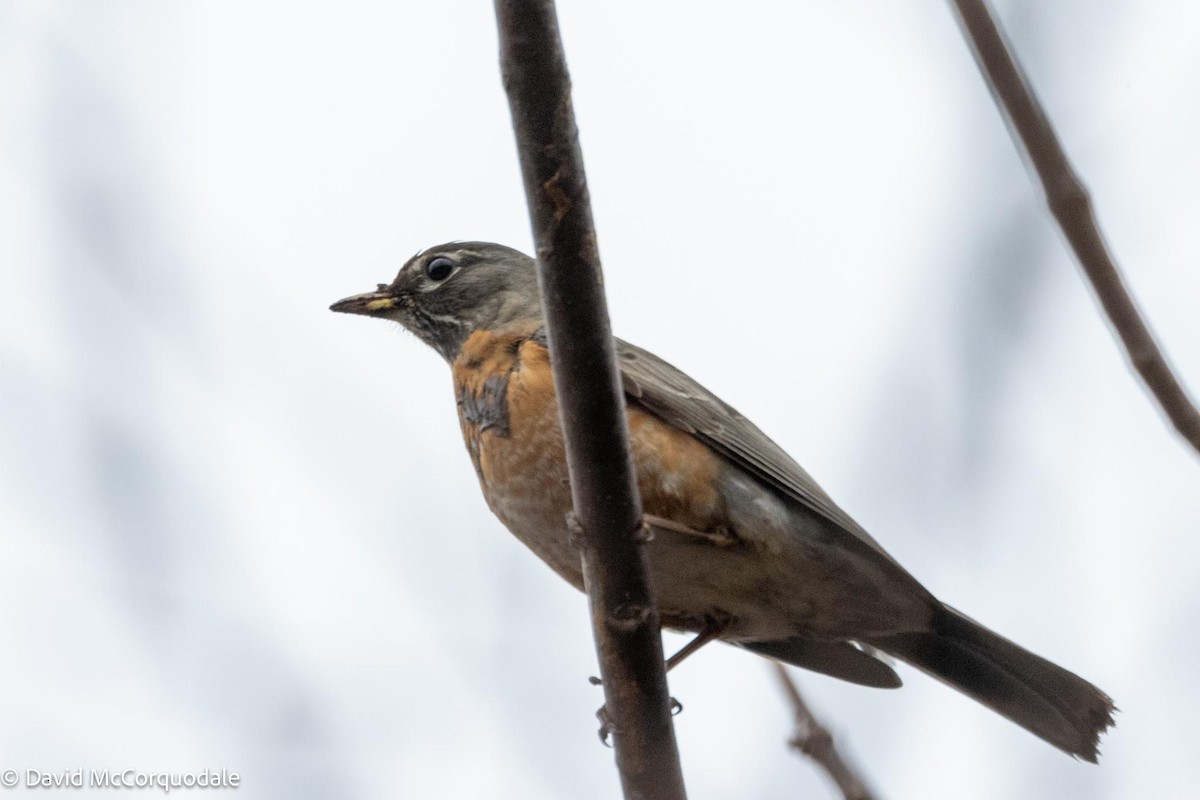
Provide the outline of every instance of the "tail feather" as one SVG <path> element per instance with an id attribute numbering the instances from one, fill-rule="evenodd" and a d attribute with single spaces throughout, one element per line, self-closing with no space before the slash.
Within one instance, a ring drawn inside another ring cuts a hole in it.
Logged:
<path id="1" fill-rule="evenodd" d="M 817 641 L 800 637 L 783 640 L 738 642 L 740 646 L 753 652 L 809 670 L 858 684 L 875 688 L 898 688 L 902 681 L 891 666 L 868 652 L 848 642 Z"/>
<path id="2" fill-rule="evenodd" d="M 1067 753 L 1095 763 L 1099 737 L 1113 722 L 1114 707 L 1110 698 L 1091 683 L 1005 639 L 949 607 L 936 617 L 932 631 L 873 638 L 871 644 L 920 669 L 970 696 Z"/>

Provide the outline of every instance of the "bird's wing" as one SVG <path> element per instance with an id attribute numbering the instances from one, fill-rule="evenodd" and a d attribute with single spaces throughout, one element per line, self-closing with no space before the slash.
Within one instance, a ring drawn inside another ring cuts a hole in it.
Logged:
<path id="1" fill-rule="evenodd" d="M 895 566 L 900 567 L 884 549 L 825 493 L 810 475 L 749 420 L 684 373 L 651 353 L 622 340 L 616 339 L 617 356 L 625 393 L 636 404 L 670 424 L 698 438 L 731 463 L 760 481 L 776 489 L 869 547 Z"/>

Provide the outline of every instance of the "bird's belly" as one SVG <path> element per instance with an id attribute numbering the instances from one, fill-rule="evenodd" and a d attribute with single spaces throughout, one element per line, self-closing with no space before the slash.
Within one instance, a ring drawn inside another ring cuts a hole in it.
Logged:
<path id="1" fill-rule="evenodd" d="M 654 592 L 664 624 L 675 629 L 698 630 L 711 620 L 729 624 L 726 639 L 769 640 L 805 634 L 823 638 L 853 637 L 921 627 L 927 610 L 902 587 L 891 587 L 886 575 L 830 540 L 818 521 L 791 507 L 745 476 L 708 474 L 703 458 L 663 459 L 664 447 L 644 448 L 646 434 L 631 417 L 635 461 L 645 512 L 705 532 L 732 530 L 738 539 L 730 545 L 657 527 L 646 549 Z M 477 450 L 481 485 L 490 508 L 512 533 L 561 576 L 577 588 L 583 589 L 581 556 L 568 531 L 567 518 L 572 506 L 561 436 L 556 426 L 505 438 L 486 431 L 479 437 Z M 734 490 L 759 495 L 752 512 L 744 501 L 725 502 Z M 688 491 L 688 486 L 702 481 L 725 486 L 723 492 Z"/>
<path id="2" fill-rule="evenodd" d="M 653 528 L 654 538 L 645 546 L 656 600 L 665 625 L 695 630 L 714 620 L 731 624 L 724 637 L 736 639 L 776 639 L 802 634 L 839 639 L 919 627 L 928 609 L 875 562 L 842 546 L 840 537 L 815 516 L 784 501 L 776 493 L 725 462 L 699 440 L 633 405 L 628 411 L 631 450 L 645 514 L 671 523 Z M 496 347 L 478 361 L 505 357 L 504 369 L 456 370 L 463 433 L 489 507 L 519 540 L 575 587 L 583 589 L 581 555 L 568 530 L 567 518 L 572 506 L 564 446 L 547 354 L 543 346 L 527 343 L 518 349 Z"/>
<path id="3" fill-rule="evenodd" d="M 727 638 L 770 639 L 796 635 L 796 614 L 811 613 L 810 599 L 795 591 L 796 565 L 783 565 L 771 549 L 746 541 L 723 547 L 710 539 L 652 527 L 653 537 L 645 546 L 654 593 L 664 624 L 674 629 L 699 630 L 712 620 L 731 625 Z M 518 433 L 520 415 L 513 414 L 513 436 L 502 436 L 485 430 L 469 447 L 477 461 L 481 485 L 489 507 L 510 531 L 563 578 L 583 590 L 581 553 L 568 531 L 567 517 L 572 505 L 562 439 L 557 425 Z M 688 438 L 696 447 L 663 440 L 676 434 L 635 409 L 630 414 L 630 430 L 636 471 L 645 513 L 715 536 L 726 528 L 725 511 L 718 486 L 720 465 L 704 446 Z"/>
<path id="4" fill-rule="evenodd" d="M 569 536 L 567 518 L 572 506 L 568 476 L 563 455 L 561 438 L 545 435 L 518 439 L 492 436 L 485 432 L 480 443 L 478 460 L 481 486 L 489 507 L 497 517 L 516 537 L 562 577 L 582 591 L 583 582 L 580 552 Z"/>

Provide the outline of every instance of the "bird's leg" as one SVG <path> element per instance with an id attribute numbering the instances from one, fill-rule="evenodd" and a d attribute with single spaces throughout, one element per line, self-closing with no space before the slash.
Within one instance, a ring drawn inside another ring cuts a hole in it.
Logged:
<path id="1" fill-rule="evenodd" d="M 687 658 L 706 644 L 718 638 L 729 627 L 729 623 L 708 618 L 704 626 L 698 634 L 678 651 L 665 660 L 665 671 L 669 672 Z M 591 675 L 588 680 L 593 685 L 599 686 L 603 683 L 601 679 Z"/>
<path id="2" fill-rule="evenodd" d="M 728 622 L 714 620 L 709 617 L 700 633 L 672 656 L 665 661 L 665 671 L 668 672 L 702 647 L 720 636 L 728 627 Z M 606 704 L 597 710 L 596 715 L 601 724 L 597 734 L 604 745 L 609 746 L 609 736 L 616 731 L 608 714 Z M 682 705 L 675 697 L 670 697 L 671 715 L 676 715 L 684 709 Z M 595 685 L 602 685 L 602 681 L 598 677 L 589 677 L 589 682 Z"/>
<path id="3" fill-rule="evenodd" d="M 707 619 L 704 627 L 699 634 L 665 661 L 665 670 L 669 672 L 675 667 L 706 644 L 719 637 L 728 627 L 727 623 Z"/>
<path id="4" fill-rule="evenodd" d="M 647 526 L 677 533 L 705 541 L 720 547 L 725 547 L 739 543 L 737 536 L 725 528 L 721 527 L 708 531 L 701 531 L 666 518 L 648 514 L 643 514 L 643 520 Z"/>

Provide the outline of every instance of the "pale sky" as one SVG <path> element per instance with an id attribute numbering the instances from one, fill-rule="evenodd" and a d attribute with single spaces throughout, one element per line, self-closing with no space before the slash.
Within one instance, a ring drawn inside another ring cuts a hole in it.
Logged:
<path id="1" fill-rule="evenodd" d="M 460 439 L 447 368 L 432 351 L 381 323 L 328 313 L 330 302 L 387 281 L 414 250 L 451 239 L 486 239 L 530 250 L 529 227 L 497 59 L 490 3 L 75 2 L 4 0 L 0 4 L 0 757 L 0 769 L 237 770 L 245 798 L 616 798 L 613 758 L 594 738 L 600 694 L 585 601 L 519 545 L 487 511 Z M 800 687 L 881 796 L 892 798 L 1115 798 L 1192 796 L 1200 782 L 1200 696 L 1195 687 L 1200 460 L 1177 440 L 1135 380 L 1018 157 L 946 3 L 563 3 L 560 9 L 615 332 L 673 361 L 756 421 L 936 595 L 1019 643 L 1096 682 L 1121 708 L 1098 767 L 1076 762 L 939 683 L 901 666 L 904 688 L 886 693 L 800 673 Z M 1181 375 L 1200 394 L 1200 15 L 1192 2 L 1003 2 L 1002 20 L 1088 187 L 1119 263 Z M 821 774 L 785 749 L 791 717 L 764 661 L 730 647 L 712 645 L 670 677 L 685 776 L 692 799 L 835 797 Z"/>

